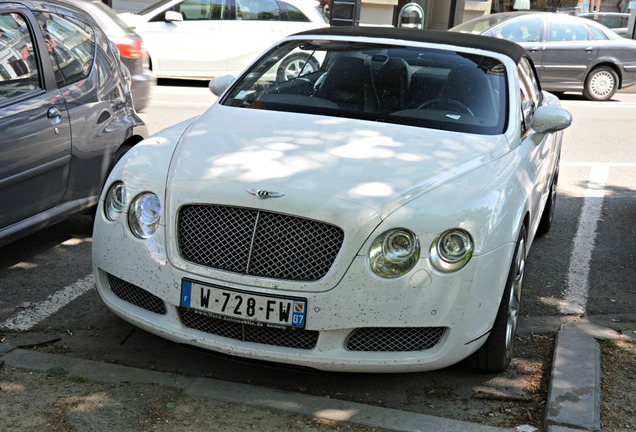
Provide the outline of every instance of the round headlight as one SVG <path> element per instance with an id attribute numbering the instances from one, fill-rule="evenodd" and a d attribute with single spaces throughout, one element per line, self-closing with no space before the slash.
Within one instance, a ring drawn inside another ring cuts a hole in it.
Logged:
<path id="1" fill-rule="evenodd" d="M 454 229 L 445 232 L 436 239 L 431 246 L 430 256 L 431 262 L 436 269 L 443 272 L 451 272 L 459 270 L 467 264 L 472 256 L 474 245 L 470 236 L 466 231 L 459 229 Z"/>
<path id="2" fill-rule="evenodd" d="M 109 189 L 105 197 L 104 208 L 104 212 L 107 219 L 114 222 L 124 210 L 126 203 L 126 189 L 123 182 L 115 182 Z"/>
<path id="3" fill-rule="evenodd" d="M 375 239 L 369 251 L 370 264 L 373 272 L 382 277 L 389 278 L 395 278 L 404 275 L 413 268 L 419 259 L 420 251 L 419 241 L 416 235 L 410 231 L 405 229 L 393 229 L 382 234 Z"/>
<path id="4" fill-rule="evenodd" d="M 131 230 L 136 237 L 143 239 L 149 238 L 158 228 L 160 220 L 161 207 L 159 198 L 154 193 L 146 192 L 135 197 L 131 203 L 130 209 L 128 215 L 128 221 Z"/>

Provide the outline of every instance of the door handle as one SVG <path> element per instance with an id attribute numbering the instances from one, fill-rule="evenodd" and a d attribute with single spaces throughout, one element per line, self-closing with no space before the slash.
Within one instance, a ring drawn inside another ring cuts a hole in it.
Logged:
<path id="1" fill-rule="evenodd" d="M 49 108 L 47 112 L 47 116 L 51 121 L 52 124 L 56 125 L 62 122 L 62 112 L 58 107 L 54 106 Z"/>

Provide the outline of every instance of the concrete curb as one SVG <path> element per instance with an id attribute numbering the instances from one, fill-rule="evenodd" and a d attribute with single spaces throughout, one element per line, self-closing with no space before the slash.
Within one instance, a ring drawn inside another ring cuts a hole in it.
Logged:
<path id="1" fill-rule="evenodd" d="M 317 418 L 384 429 L 399 432 L 502 432 L 511 430 L 369 405 L 206 378 L 194 378 L 118 365 L 17 348 L 5 343 L 0 345 L 0 363 L 12 368 L 37 372 L 52 373 L 104 383 L 154 384 L 178 390 L 192 397 L 205 399 Z M 545 432 L 555 432 L 600 431 L 600 348 L 597 339 L 618 339 L 624 337 L 613 329 L 579 319 L 561 324 L 556 338 L 545 417 Z"/>
<path id="2" fill-rule="evenodd" d="M 616 339 L 621 337 L 615 330 L 585 321 L 568 323 L 561 326 L 556 338 L 554 355 L 545 418 L 546 432 L 595 431 L 600 431 L 601 366 L 600 349 L 597 339 Z"/>
<path id="3" fill-rule="evenodd" d="M 105 363 L 22 349 L 5 350 L 6 352 L 0 359 L 7 367 L 45 373 L 52 373 L 99 382 L 112 383 L 154 384 L 180 390 L 192 397 L 201 398 L 284 412 L 298 415 L 366 426 L 400 432 L 498 432 L 511 431 L 506 429 L 403 411 L 351 402 L 265 388 L 249 385 L 204 378 L 189 378 L 171 374 Z"/>

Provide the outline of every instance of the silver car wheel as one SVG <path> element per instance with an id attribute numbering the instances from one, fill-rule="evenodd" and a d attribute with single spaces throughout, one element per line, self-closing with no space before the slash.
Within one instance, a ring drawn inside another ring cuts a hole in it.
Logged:
<path id="1" fill-rule="evenodd" d="M 285 78 L 288 80 L 297 77 L 302 69 L 302 68 L 306 62 L 300 59 L 295 59 L 295 60 L 287 64 L 287 66 L 285 70 Z"/>
<path id="2" fill-rule="evenodd" d="M 618 85 L 618 77 L 614 71 L 614 70 L 606 66 L 601 66 L 591 71 L 585 82 L 584 93 L 585 97 L 591 100 L 609 100 L 616 92 Z"/>
<path id="3" fill-rule="evenodd" d="M 506 330 L 505 350 L 508 356 L 512 357 L 512 353 L 519 315 L 524 274 L 525 272 L 525 238 L 521 238 L 517 245 L 517 249 L 515 254 L 514 273 L 514 278 L 512 283 L 508 300 L 508 312 Z"/>
<path id="4" fill-rule="evenodd" d="M 520 311 L 523 281 L 525 272 L 527 234 L 525 225 L 522 225 L 515 247 L 505 286 L 493 326 L 487 340 L 468 360 L 469 364 L 476 368 L 486 372 L 500 372 L 506 369 L 512 360 L 515 337 Z"/>
<path id="5" fill-rule="evenodd" d="M 301 53 L 291 55 L 282 62 L 277 71 L 277 82 L 283 82 L 288 81 L 298 77 L 301 72 L 305 75 L 318 71 L 320 66 L 315 58 Z"/>

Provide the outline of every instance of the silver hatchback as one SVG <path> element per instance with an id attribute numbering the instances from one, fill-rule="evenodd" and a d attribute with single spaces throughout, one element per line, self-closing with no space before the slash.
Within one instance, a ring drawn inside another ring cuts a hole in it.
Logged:
<path id="1" fill-rule="evenodd" d="M 53 1 L 0 1 L 0 246 L 57 222 L 73 214 L 91 210 L 95 205 L 110 169 L 126 151 L 147 136 L 147 128 L 133 108 L 129 72 L 120 60 L 117 49 L 90 16 L 78 10 Z"/>

